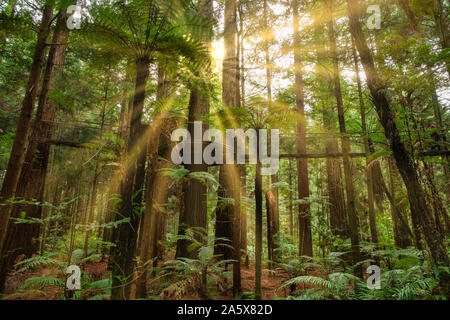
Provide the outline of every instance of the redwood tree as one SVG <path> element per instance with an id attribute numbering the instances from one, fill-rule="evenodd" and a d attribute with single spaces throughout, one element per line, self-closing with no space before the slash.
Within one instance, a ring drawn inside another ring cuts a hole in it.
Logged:
<path id="1" fill-rule="evenodd" d="M 233 293 L 236 297 L 241 291 L 240 264 L 240 180 L 239 166 L 235 164 L 225 164 L 220 166 L 219 180 L 220 186 L 218 193 L 218 198 L 232 198 L 234 203 L 227 202 L 223 204 L 219 204 L 216 210 L 216 238 L 228 238 L 231 242 L 233 249 L 231 250 L 226 246 L 220 245 L 222 241 L 216 241 L 215 253 L 221 253 L 225 259 L 230 258 L 234 259 L 233 266 Z M 236 38 L 237 34 L 237 25 L 236 12 L 237 14 L 236 0 L 225 0 L 224 28 L 224 55 L 223 68 L 222 91 L 222 103 L 225 110 L 239 105 L 239 98 L 237 54 Z M 223 147 L 226 148 L 225 142 Z"/>
<path id="2" fill-rule="evenodd" d="M 184 195 L 183 199 L 184 203 L 183 207 L 184 211 L 180 216 L 180 221 L 179 226 L 180 230 L 179 234 L 183 234 L 185 229 L 195 227 L 202 228 L 207 234 L 207 188 L 205 184 L 195 179 L 190 179 L 184 183 L 183 188 Z M 190 92 L 189 110 L 188 119 L 188 130 L 193 138 L 194 136 L 194 121 L 202 121 L 202 137 L 207 128 L 204 117 L 209 113 L 210 105 L 208 87 L 209 67 L 201 73 L 204 79 L 199 83 L 192 85 Z M 198 15 L 208 21 L 211 21 L 213 17 L 213 6 L 212 1 L 206 0 L 201 0 L 198 4 Z M 178 240 L 177 247 L 176 257 L 182 257 L 197 258 L 198 250 L 187 250 L 189 243 L 185 240 Z M 184 166 L 191 172 L 208 172 L 208 167 L 206 163 L 200 164 L 190 164 Z M 207 47 L 210 45 L 212 30 L 208 30 L 207 34 L 202 39 Z M 200 235 L 196 234 L 197 241 L 203 242 L 205 235 Z M 191 144 L 192 154 L 194 154 L 195 146 Z"/>
<path id="3" fill-rule="evenodd" d="M 3 181 L 2 188 L 0 192 L 0 204 L 14 197 L 17 187 L 25 155 L 25 148 L 27 141 L 29 128 L 30 128 L 32 114 L 40 82 L 42 69 L 44 61 L 47 40 L 50 30 L 53 12 L 53 7 L 49 2 L 44 5 L 41 23 L 38 33 L 34 54 L 24 98 L 14 140 L 9 159 L 5 177 Z M 0 255 L 3 253 L 2 249 L 6 236 L 8 223 L 11 213 L 11 205 L 0 206 Z"/>
<path id="4" fill-rule="evenodd" d="M 339 127 L 342 138 L 342 147 L 345 184 L 347 199 L 347 208 L 351 242 L 352 248 L 353 264 L 357 264 L 360 260 L 360 251 L 359 244 L 360 238 L 359 231 L 359 220 L 355 205 L 355 194 L 350 159 L 350 143 L 346 128 L 341 87 L 339 67 L 339 61 L 337 52 L 336 39 L 334 28 L 333 8 L 334 0 L 328 0 L 328 6 L 330 14 L 330 19 L 328 24 L 330 43 L 330 52 L 333 64 L 333 73 L 334 93 L 336 100 L 338 113 Z M 360 265 L 355 270 L 356 275 L 362 278 L 362 269 Z"/>
<path id="5" fill-rule="evenodd" d="M 379 117 L 380 122 L 384 128 L 384 132 L 407 190 L 410 206 L 412 216 L 417 218 L 420 224 L 421 229 L 431 254 L 432 260 L 436 265 L 449 266 L 449 260 L 441 234 L 437 231 L 429 208 L 426 202 L 425 193 L 421 185 L 410 156 L 406 150 L 404 143 L 402 142 L 388 98 L 386 94 L 386 85 L 382 79 L 378 74 L 373 57 L 368 45 L 362 29 L 361 18 L 361 8 L 356 0 L 347 0 L 347 5 L 351 33 L 355 40 L 356 45 L 366 76 L 367 85 L 371 93 L 372 99 Z M 448 294 L 449 278 L 443 271 L 440 277 L 440 284 Z"/>
<path id="6" fill-rule="evenodd" d="M 302 49 L 299 26 L 299 0 L 292 0 L 293 20 L 294 51 L 295 77 L 296 108 L 298 112 L 297 137 L 297 154 L 306 154 L 307 149 L 306 140 L 306 127 L 307 121 L 305 116 L 304 87 L 302 67 Z M 299 256 L 313 256 L 313 252 L 311 226 L 311 220 L 309 208 L 309 204 L 303 202 L 299 207 L 298 224 L 299 222 Z M 307 158 L 301 158 L 297 160 L 298 180 L 298 196 L 300 200 L 310 196 Z"/>
<path id="7" fill-rule="evenodd" d="M 61 74 L 66 52 L 69 31 L 66 26 L 67 15 L 60 12 L 52 39 L 52 45 L 49 52 L 41 90 L 39 97 L 37 113 L 32 132 L 19 178 L 15 195 L 33 201 L 43 202 L 43 198 L 50 152 L 50 146 L 47 142 L 53 134 L 55 116 L 57 109 L 57 103 L 50 98 L 49 94 L 54 90 L 56 81 Z M 6 239 L 3 244 L 3 255 L 0 268 L 0 288 L 2 288 L 7 272 L 12 266 L 16 257 L 22 254 L 28 257 L 37 252 L 39 245 L 38 241 L 40 230 L 40 224 L 16 224 L 9 221 Z M 14 218 L 19 218 L 22 212 L 26 212 L 26 218 L 41 218 L 42 209 L 41 205 L 26 204 L 13 206 L 11 214 Z"/>

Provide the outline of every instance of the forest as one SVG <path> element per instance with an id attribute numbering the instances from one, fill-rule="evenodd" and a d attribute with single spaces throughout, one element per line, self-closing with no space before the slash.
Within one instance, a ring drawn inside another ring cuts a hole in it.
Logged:
<path id="1" fill-rule="evenodd" d="M 0 0 L 0 300 L 446 300 L 450 298 L 450 157 L 450 1 L 444 0 Z"/>

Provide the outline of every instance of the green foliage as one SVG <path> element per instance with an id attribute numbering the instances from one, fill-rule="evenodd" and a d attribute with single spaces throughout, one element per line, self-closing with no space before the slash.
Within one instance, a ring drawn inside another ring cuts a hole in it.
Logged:
<path id="1" fill-rule="evenodd" d="M 9 152 L 12 146 L 14 135 L 11 133 L 1 134 L 1 131 L 0 133 L 0 170 L 5 170 L 7 166 L 7 164 L 9 157 Z"/>
<path id="2" fill-rule="evenodd" d="M 54 127 L 47 138 L 62 143 L 73 143 L 77 148 L 56 145 L 51 147 L 43 196 L 55 203 L 20 197 L 8 200 L 0 205 L 17 205 L 24 209 L 10 220 L 14 227 L 40 227 L 40 253 L 16 264 L 15 273 L 33 274 L 22 286 L 22 292 L 44 293 L 45 287 L 62 289 L 67 263 L 87 266 L 101 262 L 110 247 L 125 244 L 108 242 L 108 236 L 121 225 L 132 223 L 130 219 L 117 216 L 114 207 L 122 203 L 114 188 L 121 184 L 124 174 L 124 152 L 128 143 L 125 132 L 130 128 L 137 67 L 143 61 L 149 73 L 144 96 L 142 123 L 145 127 L 154 125 L 159 114 L 167 115 L 168 127 L 186 125 L 192 91 L 197 91 L 209 104 L 211 112 L 201 119 L 211 127 L 227 128 L 231 127 L 277 129 L 281 131 L 281 154 L 298 153 L 298 123 L 306 124 L 307 153 L 326 153 L 335 141 L 338 153 L 342 148 L 336 111 L 328 25 L 323 25 L 324 1 L 304 1 L 301 8 L 305 18 L 301 26 L 304 115 L 299 112 L 293 66 L 286 62 L 292 59 L 293 39 L 284 29 L 292 14 L 289 2 L 268 2 L 270 28 L 266 30 L 261 20 L 262 1 L 239 1 L 239 16 L 244 28 L 237 39 L 245 41 L 241 79 L 245 81 L 239 106 L 222 106 L 224 70 L 213 71 L 209 41 L 215 51 L 221 51 L 218 18 L 222 15 L 223 1 L 206 18 L 199 14 L 199 0 L 113 0 L 82 2 L 90 17 L 84 16 L 82 28 L 70 32 L 64 63 L 47 97 L 56 109 Z M 334 210 L 330 198 L 330 160 L 308 159 L 309 197 L 298 198 L 297 159 L 281 159 L 277 184 L 263 179 L 263 190 L 278 190 L 280 224 L 278 261 L 272 263 L 291 277 L 282 287 L 297 285 L 289 299 L 440 299 L 438 280 L 450 270 L 448 266 L 433 267 L 428 251 L 395 248 L 394 230 L 399 227 L 389 209 L 391 205 L 380 191 L 376 195 L 376 223 L 379 241 L 377 245 L 370 243 L 367 180 L 368 169 L 378 165 L 397 206 L 410 225 L 408 193 L 394 164 L 392 171 L 386 160 L 392 158 L 391 143 L 385 136 L 364 78 L 358 87 L 344 2 L 336 1 L 335 24 L 336 37 L 341 43 L 338 61 L 347 135 L 350 140 L 352 154 L 365 152 L 364 127 L 371 146 L 369 158 L 352 158 L 351 165 L 360 227 L 362 260 L 350 265 L 350 238 L 335 236 L 330 228 L 330 217 Z M 383 28 L 369 32 L 378 74 L 383 82 L 398 131 L 411 160 L 435 219 L 448 211 L 448 177 L 446 157 L 422 157 L 423 150 L 448 150 L 448 70 L 450 55 L 437 21 L 436 0 L 409 0 L 420 30 L 420 36 L 412 30 L 407 16 L 396 1 L 374 1 L 382 6 Z M 216 209 L 236 204 L 235 199 L 217 196 L 219 167 L 208 168 L 208 172 L 190 172 L 181 166 L 160 171 L 171 179 L 168 202 L 157 208 L 164 214 L 166 233 L 162 243 L 166 254 L 173 255 L 178 240 L 189 242 L 188 251 L 197 253 L 194 259 L 181 258 L 165 262 L 162 267 L 149 267 L 156 261 L 146 261 L 143 268 L 152 271 L 150 298 L 183 297 L 193 292 L 202 298 L 214 297 L 229 287 L 223 265 L 231 262 L 214 255 L 214 240 L 220 240 L 223 246 L 231 246 L 230 239 L 212 239 Z M 0 180 L 4 177 L 33 60 L 42 1 L 5 0 L 0 6 Z M 178 235 L 178 221 L 183 198 L 181 186 L 193 178 L 207 187 L 208 230 L 192 227 L 182 236 Z M 298 257 L 298 236 L 288 231 L 288 222 L 298 220 L 298 205 L 307 205 L 311 223 L 314 257 Z M 240 201 L 248 216 L 248 255 L 253 261 L 255 233 L 252 223 L 255 206 L 254 184 L 255 168 L 249 165 L 246 169 L 246 193 Z M 82 276 L 82 290 L 75 292 L 75 299 L 106 300 L 111 292 L 111 279 L 96 280 L 86 270 Z M 363 280 L 351 276 L 354 269 L 377 263 L 382 269 L 382 290 L 369 290 Z M 160 97 L 159 71 L 164 71 L 171 91 L 168 97 Z M 55 1 L 55 11 L 48 40 L 52 37 L 59 11 L 74 0 Z M 265 58 L 260 37 L 267 33 L 269 37 L 269 66 Z M 268 98 L 269 83 L 262 76 L 261 69 L 266 67 L 272 77 L 272 97 Z M 134 203 L 133 212 L 141 219 L 144 205 Z M 38 206 L 40 216 L 31 216 L 27 210 Z M 48 277 L 34 276 L 43 270 L 52 272 Z M 333 162 L 341 172 L 342 160 L 333 158 Z M 254 298 L 253 293 L 243 293 L 242 298 Z M 136 188 L 134 195 L 145 192 L 145 188 Z M 214 55 L 219 68 L 224 61 Z M 344 189 L 345 177 L 337 177 Z M 121 280 L 132 281 L 132 274 Z M 93 212 L 93 223 L 87 216 Z M 93 180 L 97 198 L 93 196 Z M 444 7 L 443 19 L 449 9 Z"/>
<path id="3" fill-rule="evenodd" d="M 300 292 L 298 299 L 316 299 L 319 297 L 322 299 L 345 300 L 353 298 L 353 293 L 352 286 L 355 281 L 361 281 L 360 279 L 348 273 L 333 273 L 328 275 L 328 281 L 320 277 L 310 276 L 305 276 L 297 277 L 285 282 L 284 286 L 295 284 L 302 284 L 304 285 L 309 284 L 316 287 L 314 291 L 308 290 Z"/>
<path id="4" fill-rule="evenodd" d="M 189 228 L 184 236 L 177 235 L 172 241 L 181 240 L 187 240 L 189 244 L 188 251 L 196 250 L 197 254 L 197 259 L 183 258 L 179 258 L 175 260 L 164 261 L 164 267 L 152 269 L 157 272 L 157 278 L 174 279 L 163 283 L 159 295 L 160 298 L 181 297 L 191 292 L 197 294 L 200 298 L 205 299 L 217 293 L 217 288 L 225 290 L 225 284 L 224 279 L 229 277 L 229 272 L 226 273 L 222 265 L 233 262 L 233 260 L 220 260 L 220 256 L 214 254 L 214 238 L 208 238 L 203 228 Z M 218 239 L 222 241 L 228 239 Z"/>
<path id="5" fill-rule="evenodd" d="M 212 187 L 218 189 L 219 183 L 215 177 L 211 174 L 207 172 L 191 172 L 190 173 L 188 169 L 181 167 L 177 168 L 165 168 L 160 170 L 161 174 L 170 177 L 173 181 L 181 182 L 192 179 L 198 181 L 206 186 Z"/>
<path id="6" fill-rule="evenodd" d="M 316 259 L 323 276 L 315 276 L 307 275 L 308 271 L 304 264 L 298 264 L 297 270 L 293 261 L 288 267 L 280 265 L 284 270 L 294 270 L 303 275 L 293 277 L 284 283 L 282 287 L 297 285 L 297 291 L 288 299 L 313 300 L 322 299 L 343 300 L 403 300 L 426 299 L 440 299 L 441 297 L 434 294 L 434 290 L 439 283 L 433 272 L 427 268 L 427 262 L 420 260 L 421 252 L 413 249 L 405 249 L 401 250 L 375 250 L 373 254 L 381 264 L 381 290 L 372 290 L 368 288 L 366 282 L 350 273 L 335 271 L 340 269 L 342 253 L 336 252 L 325 258 Z M 367 266 L 373 260 L 369 259 L 359 263 Z"/>
<path id="7" fill-rule="evenodd" d="M 36 255 L 30 258 L 24 259 L 15 265 L 18 269 L 17 272 L 31 271 L 35 271 L 41 267 L 60 267 L 64 264 L 60 260 L 56 258 L 56 253 L 46 252 L 45 251 L 44 255 Z"/>
<path id="8" fill-rule="evenodd" d="M 27 279 L 23 285 L 21 286 L 20 290 L 23 290 L 29 287 L 38 288 L 42 289 L 42 288 L 50 286 L 58 287 L 62 288 L 66 285 L 65 281 L 62 280 L 57 278 L 41 277 L 34 277 Z"/>

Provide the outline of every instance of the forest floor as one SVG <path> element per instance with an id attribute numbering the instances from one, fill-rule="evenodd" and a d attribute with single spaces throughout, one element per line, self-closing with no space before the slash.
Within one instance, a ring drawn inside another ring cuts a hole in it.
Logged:
<path id="1" fill-rule="evenodd" d="M 289 287 L 281 288 L 282 284 L 290 278 L 287 273 L 279 270 L 275 271 L 270 271 L 266 268 L 262 270 L 261 284 L 263 299 L 266 300 L 270 300 L 282 297 L 287 297 L 289 294 Z M 243 292 L 254 292 L 255 267 L 251 264 L 248 269 L 244 266 L 241 266 L 241 283 Z"/>
<path id="2" fill-rule="evenodd" d="M 20 292 L 20 287 L 24 284 L 27 279 L 34 277 L 56 277 L 59 270 L 50 268 L 41 268 L 37 272 L 17 272 L 12 274 L 7 278 L 5 292 L 3 299 L 19 300 L 23 299 L 38 300 L 54 300 L 64 294 L 64 289 L 50 286 L 33 290 L 28 290 Z M 261 281 L 263 300 L 270 300 L 288 297 L 290 289 L 289 286 L 282 288 L 282 284 L 289 279 L 289 275 L 285 271 L 278 269 L 274 271 L 268 271 L 267 266 L 263 266 L 262 277 Z M 242 292 L 248 293 L 254 292 L 255 266 L 251 264 L 249 266 L 241 265 L 241 278 Z M 91 263 L 84 264 L 83 269 L 95 280 L 103 279 L 109 276 L 106 262 Z M 232 299 L 232 290 L 228 289 L 211 299 Z M 200 299 L 196 294 L 188 293 L 176 299 L 197 300 Z M 135 286 L 133 284 L 132 289 L 131 298 L 134 299 L 134 294 Z M 321 276 L 314 271 L 311 275 Z"/>

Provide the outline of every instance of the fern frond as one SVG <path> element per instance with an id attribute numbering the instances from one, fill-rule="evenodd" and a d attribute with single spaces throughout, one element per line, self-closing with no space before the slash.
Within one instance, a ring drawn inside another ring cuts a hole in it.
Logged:
<path id="1" fill-rule="evenodd" d="M 26 289 L 27 287 L 31 287 L 35 288 L 38 287 L 42 289 L 42 288 L 50 286 L 59 287 L 64 287 L 66 283 L 62 280 L 57 278 L 43 277 L 33 277 L 28 279 L 27 279 L 24 284 L 20 287 L 20 290 Z"/>
<path id="2" fill-rule="evenodd" d="M 93 289 L 107 289 L 111 288 L 112 284 L 112 280 L 109 278 L 105 279 L 103 279 L 99 280 L 89 283 L 88 288 Z"/>
<path id="3" fill-rule="evenodd" d="M 312 284 L 323 288 L 327 288 L 329 289 L 333 287 L 333 284 L 329 281 L 319 277 L 311 276 L 301 276 L 289 280 L 285 282 L 282 286 L 283 287 L 289 286 L 293 284 Z"/>
<path id="4" fill-rule="evenodd" d="M 110 294 L 99 294 L 88 298 L 87 300 L 104 300 L 110 297 Z"/>
<path id="5" fill-rule="evenodd" d="M 422 296 L 424 296 L 430 293 L 433 286 L 433 279 L 429 278 L 425 278 L 427 279 L 418 280 L 414 282 L 406 284 L 402 289 L 396 289 L 395 297 L 399 300 L 412 300 Z"/>
<path id="6" fill-rule="evenodd" d="M 56 259 L 52 258 L 55 254 L 51 253 L 49 254 L 41 255 L 37 255 L 33 257 L 25 259 L 19 262 L 14 266 L 19 267 L 21 267 L 16 271 L 18 272 L 22 272 L 38 268 L 38 267 L 47 266 L 57 266 L 62 265 L 62 262 Z"/>

